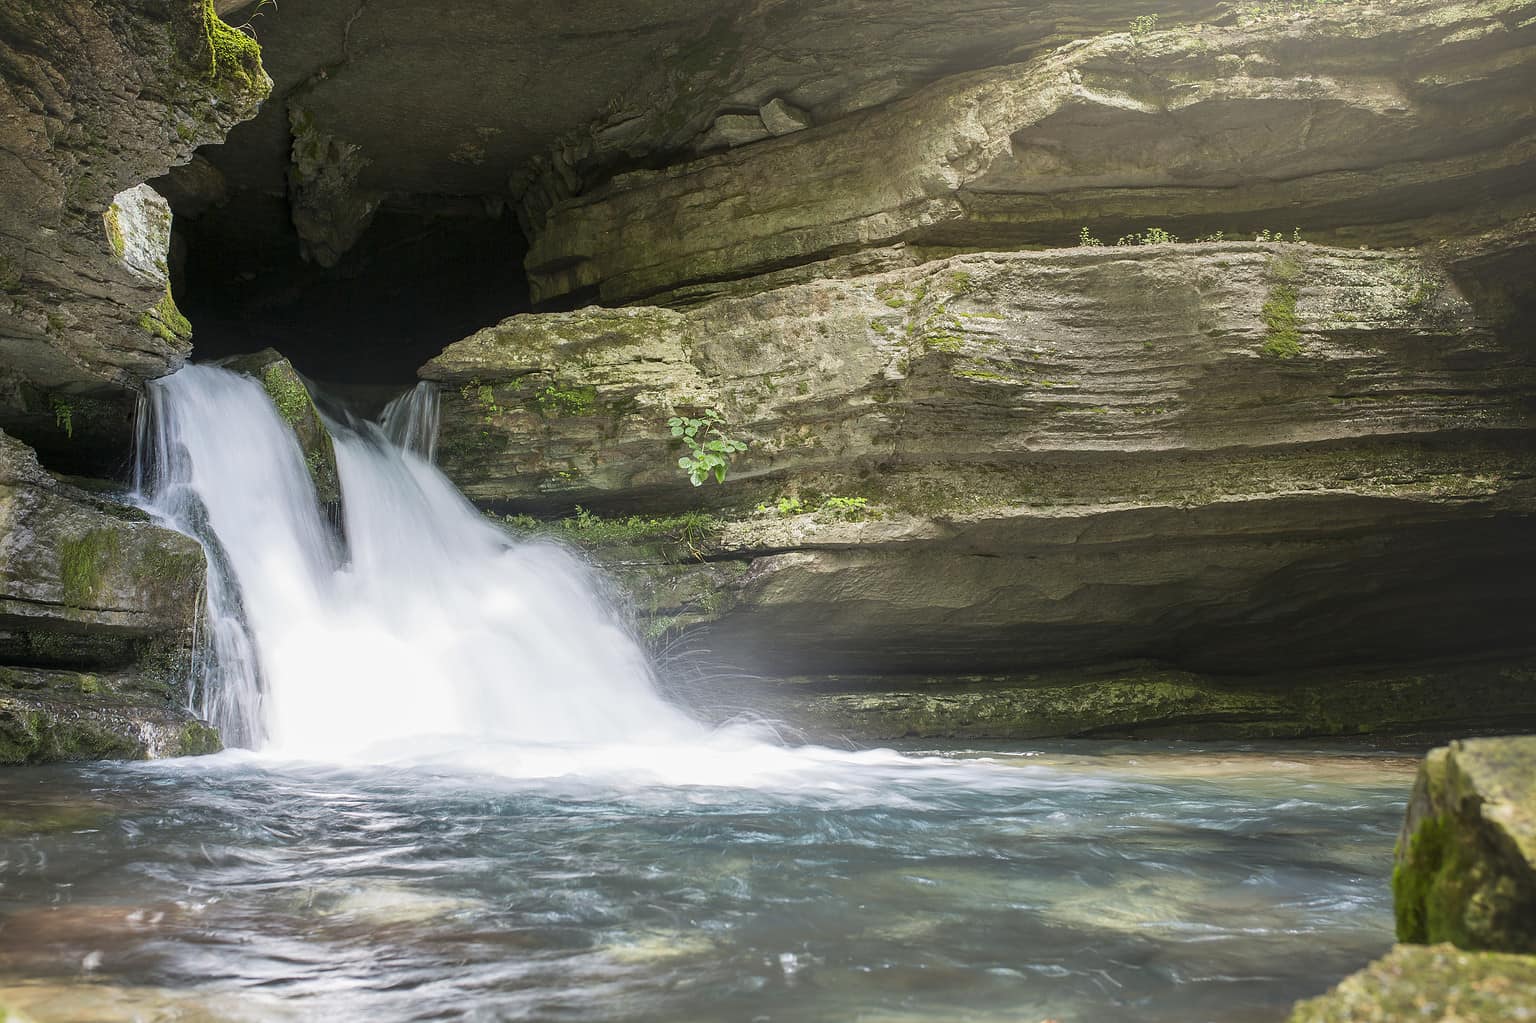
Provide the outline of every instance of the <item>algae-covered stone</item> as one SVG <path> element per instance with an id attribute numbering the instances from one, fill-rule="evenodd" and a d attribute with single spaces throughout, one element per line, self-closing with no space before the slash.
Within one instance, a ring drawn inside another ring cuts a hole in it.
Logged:
<path id="1" fill-rule="evenodd" d="M 1536 957 L 1465 951 L 1449 945 L 1422 946 L 1399 945 L 1383 958 L 1344 980 L 1327 994 L 1297 1004 L 1288 1023 L 1512 1023 L 1536 1019 Z"/>
<path id="2" fill-rule="evenodd" d="M 1429 753 L 1420 770 L 1399 842 L 1393 884 L 1399 940 L 1420 943 L 1448 941 L 1463 948 L 1536 953 L 1536 736 L 1464 740 Z"/>
<path id="3" fill-rule="evenodd" d="M 102 674 L 31 668 L 0 668 L 0 765 L 103 760 L 135 760 L 209 754 L 222 748 L 218 731 L 192 716 L 176 698 L 174 678 L 159 682 L 141 666 L 132 671 Z M 190 669 L 184 659 L 174 666 L 182 674 Z"/>
<path id="4" fill-rule="evenodd" d="M 317 499 L 324 505 L 337 505 L 342 497 L 333 441 L 304 380 L 285 357 L 273 349 L 266 349 L 256 353 L 230 358 L 221 363 L 225 368 L 248 375 L 259 381 L 298 441 L 316 490 Z"/>

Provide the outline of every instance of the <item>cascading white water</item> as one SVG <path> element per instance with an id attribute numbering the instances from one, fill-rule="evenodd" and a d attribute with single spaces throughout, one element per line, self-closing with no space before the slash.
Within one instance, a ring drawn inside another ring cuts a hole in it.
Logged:
<path id="1" fill-rule="evenodd" d="M 398 756 L 403 744 L 506 742 L 568 746 L 644 738 L 653 743 L 704 736 L 704 729 L 657 695 L 644 653 L 605 605 L 587 569 L 564 549 L 543 542 L 516 543 L 480 515 L 427 460 L 394 444 L 372 424 L 331 424 L 343 494 L 345 559 L 318 509 L 315 491 L 295 438 L 255 381 L 216 367 L 192 366 L 150 386 L 151 423 L 140 458 L 139 488 L 144 505 L 172 526 L 202 539 L 210 554 L 209 625 L 216 676 L 203 687 L 200 709 L 225 731 L 226 741 L 300 757 Z M 430 394 L 392 405 L 388 425 L 402 444 L 429 454 L 434 428 Z"/>
<path id="2" fill-rule="evenodd" d="M 434 385 L 425 381 L 388 403 L 380 418 L 380 425 L 385 434 L 396 446 L 419 456 L 429 463 L 435 462 L 440 410 L 439 390 Z"/>

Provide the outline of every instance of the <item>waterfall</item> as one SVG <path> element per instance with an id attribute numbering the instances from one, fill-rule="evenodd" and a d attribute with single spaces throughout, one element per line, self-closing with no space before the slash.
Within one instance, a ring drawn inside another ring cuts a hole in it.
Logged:
<path id="1" fill-rule="evenodd" d="M 415 743 L 603 743 L 643 737 L 653 743 L 702 736 L 704 729 L 657 694 L 646 656 L 605 602 L 589 569 L 559 545 L 515 541 L 477 512 L 430 463 L 435 431 L 435 394 L 426 387 L 392 403 L 380 425 L 331 422 L 342 492 L 344 551 L 324 521 L 299 445 L 257 382 L 215 367 L 191 366 L 151 384 L 137 473 L 141 504 L 162 521 L 199 539 L 208 555 L 207 663 L 194 708 L 222 729 L 227 743 L 325 760 L 369 755 Z"/>
<path id="2" fill-rule="evenodd" d="M 380 426 L 393 444 L 419 456 L 429 463 L 435 461 L 439 418 L 439 392 L 436 386 L 425 380 L 414 388 L 388 403 L 380 418 Z"/>

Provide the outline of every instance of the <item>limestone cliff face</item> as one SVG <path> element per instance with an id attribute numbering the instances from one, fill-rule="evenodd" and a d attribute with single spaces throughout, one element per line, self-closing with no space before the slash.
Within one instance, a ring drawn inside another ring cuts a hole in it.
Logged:
<path id="1" fill-rule="evenodd" d="M 955 17 L 992 19 L 999 47 L 876 86 L 875 61 L 847 54 L 823 96 L 774 56 L 749 18 L 725 51 L 757 55 L 726 71 L 665 69 L 687 88 L 652 112 L 643 102 L 533 163 L 521 200 L 534 302 L 619 306 L 516 316 L 450 347 L 421 372 L 444 385 L 443 466 L 474 499 L 498 511 L 550 516 L 585 507 L 557 532 L 592 547 L 630 583 L 650 632 L 747 675 L 800 680 L 760 696 L 804 709 L 829 730 L 878 735 L 1304 734 L 1532 724 L 1530 598 L 1522 575 L 1533 563 L 1533 318 L 1536 5 L 1342 1 L 1204 9 L 1164 6 L 1126 23 L 1093 3 L 1053 6 L 1032 26 L 965 8 Z M 724 487 L 693 491 L 680 477 L 666 418 L 711 408 L 749 445 Z M 921 16 L 897 4 L 864 14 L 879 32 Z M 782 39 L 799 36 L 813 3 L 784 14 Z"/>
<path id="2" fill-rule="evenodd" d="M 188 358 L 190 330 L 169 296 L 167 271 L 170 214 L 164 203 L 132 189 L 191 157 L 196 147 L 220 141 L 231 126 L 252 115 L 269 86 L 254 41 L 216 19 L 210 0 L 138 0 L 117 4 L 23 1 L 0 8 L 0 179 L 5 182 L 5 202 L 0 204 L 0 425 L 29 440 L 59 447 L 79 429 L 80 446 L 122 447 L 125 396 L 142 381 L 172 371 Z M 66 432 L 57 413 L 60 404 L 80 408 Z"/>
<path id="3" fill-rule="evenodd" d="M 818 678 L 819 717 L 864 734 L 1034 734 L 1165 727 L 1290 735 L 1353 728 L 1341 679 L 1316 675 L 1341 667 L 1531 653 L 1523 571 L 1534 563 L 1530 349 L 1484 322 L 1442 270 L 1412 255 L 1286 243 L 1202 243 L 961 256 L 873 276 L 813 282 L 678 310 L 638 307 L 516 317 L 452 346 L 422 371 L 445 385 L 441 465 L 475 500 L 504 511 L 585 506 L 612 514 L 685 508 L 697 493 L 679 475 L 667 417 L 715 407 L 750 450 L 736 459 L 730 484 L 703 494 L 719 505 L 713 533 L 693 551 L 708 560 L 666 568 L 651 551 L 616 551 L 610 558 L 638 591 L 644 611 L 748 674 Z M 1349 696 L 1354 722 L 1407 728 L 1483 717 L 1477 699 L 1493 699 L 1505 724 L 1536 719 L 1524 669 L 1491 668 L 1475 681 L 1379 679 L 1380 704 Z M 1061 670 L 1091 667 L 1102 698 L 1087 698 Z M 1276 685 L 1314 689 L 1303 703 L 1267 695 Z"/>
<path id="4" fill-rule="evenodd" d="M 1429 2 L 1286 5 L 1213 24 L 1160 22 L 1062 45 L 1027 61 L 946 77 L 899 101 L 786 137 L 753 142 L 720 155 L 622 175 L 552 205 L 534 227 L 528 264 L 535 302 L 574 296 L 620 303 L 746 277 L 896 241 L 973 249 L 1070 244 L 1081 225 L 1110 240 L 1154 223 L 1183 236 L 1301 227 L 1320 240 L 1414 245 L 1532 211 L 1536 204 L 1529 168 L 1536 146 L 1536 111 L 1531 102 L 1536 4 L 1504 0 L 1473 4 Z"/>

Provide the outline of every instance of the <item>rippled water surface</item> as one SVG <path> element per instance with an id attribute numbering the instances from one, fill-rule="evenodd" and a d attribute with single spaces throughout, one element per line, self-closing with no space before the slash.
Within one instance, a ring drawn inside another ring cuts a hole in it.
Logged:
<path id="1" fill-rule="evenodd" d="M 1294 999 L 1317 993 L 1391 945 L 1390 854 L 1415 761 L 1365 752 L 1054 744 L 1046 748 L 799 756 L 742 780 L 724 759 L 714 785 L 656 770 L 662 751 L 607 752 L 601 774 L 569 775 L 581 752 L 553 751 L 541 770 L 496 771 L 426 766 L 351 768 L 275 763 L 232 754 L 173 764 L 13 770 L 0 774 L 0 999 L 41 1020 L 853 1020 L 1280 1021 Z"/>

